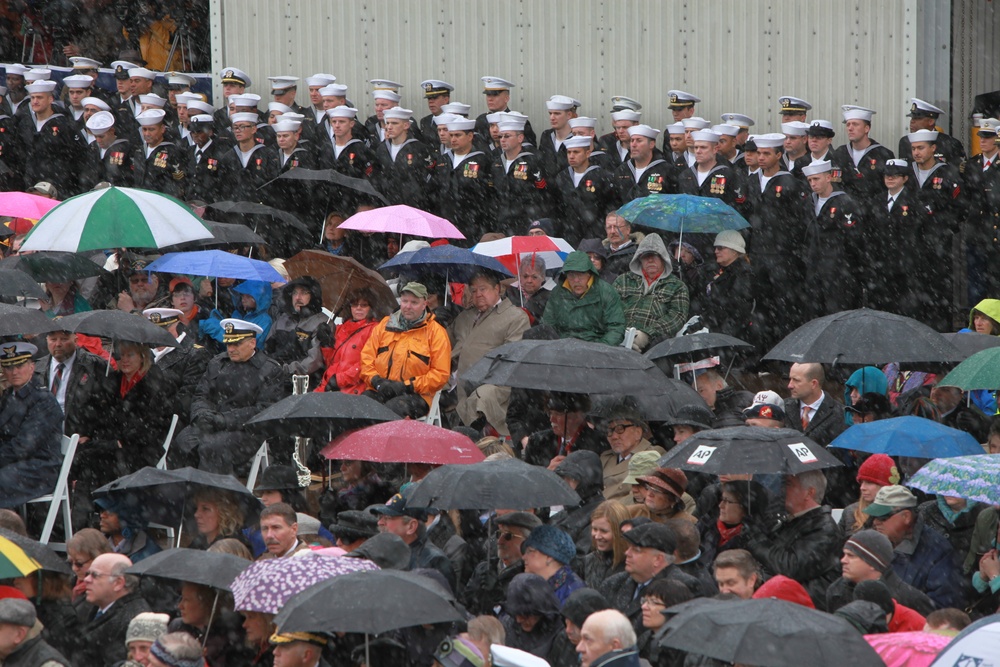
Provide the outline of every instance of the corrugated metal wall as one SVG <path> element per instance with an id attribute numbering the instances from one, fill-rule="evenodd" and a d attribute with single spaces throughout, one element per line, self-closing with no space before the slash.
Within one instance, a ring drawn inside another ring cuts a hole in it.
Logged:
<path id="1" fill-rule="evenodd" d="M 953 124 L 957 125 L 956 135 L 969 142 L 970 117 L 976 96 L 1000 90 L 1000 69 L 996 66 L 1000 57 L 1000 10 L 995 2 L 985 2 L 981 0 L 955 0 L 952 21 L 953 47 L 954 55 L 952 65 L 953 80 L 952 105 Z"/>
<path id="2" fill-rule="evenodd" d="M 948 98 L 950 0 L 841 0 L 832 3 L 807 0 L 459 0 L 212 0 L 214 65 L 239 65 L 262 83 L 267 75 L 330 72 L 350 87 L 349 97 L 368 114 L 372 107 L 367 80 L 376 77 L 404 82 L 403 103 L 420 115 L 427 113 L 418 84 L 425 78 L 442 78 L 457 86 L 451 100 L 471 103 L 476 114 L 485 109 L 478 77 L 491 73 L 517 82 L 510 106 L 531 116 L 537 129 L 547 128 L 544 100 L 554 93 L 573 95 L 583 102 L 580 114 L 596 116 L 607 129 L 610 95 L 625 93 L 645 105 L 644 121 L 661 128 L 670 121 L 665 91 L 679 87 L 702 97 L 697 113 L 716 122 L 723 111 L 744 112 L 757 119 L 756 132 L 778 130 L 777 98 L 790 93 L 813 102 L 811 117 L 840 121 L 840 104 L 857 103 L 878 110 L 872 136 L 893 148 L 906 127 L 907 98 L 926 91 L 930 99 Z M 267 87 L 258 83 L 251 89 L 266 97 Z M 307 102 L 303 85 L 299 102 Z"/>

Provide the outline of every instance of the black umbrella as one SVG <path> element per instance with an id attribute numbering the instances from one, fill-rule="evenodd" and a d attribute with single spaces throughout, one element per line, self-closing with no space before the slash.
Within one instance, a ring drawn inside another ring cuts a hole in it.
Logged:
<path id="1" fill-rule="evenodd" d="M 723 350 L 746 350 L 753 349 L 753 345 L 737 338 L 719 333 L 698 333 L 689 335 L 669 338 L 657 344 L 643 354 L 650 359 L 684 357 L 690 357 L 695 353 L 701 353 L 698 358 L 708 356 L 712 353 Z"/>
<path id="2" fill-rule="evenodd" d="M 13 297 L 31 297 L 41 299 L 46 298 L 47 294 L 39 285 L 37 281 L 25 273 L 16 271 L 0 271 L 0 296 Z"/>
<path id="3" fill-rule="evenodd" d="M 465 372 L 461 379 L 478 385 L 483 384 L 572 393 L 633 395 L 646 393 L 653 394 L 670 392 L 667 378 L 652 361 L 629 349 L 567 338 L 558 340 L 524 340 L 505 344 L 492 350 Z"/>
<path id="4" fill-rule="evenodd" d="M 282 227 L 290 227 L 302 232 L 308 233 L 308 227 L 293 215 L 282 210 L 258 203 L 239 201 L 222 201 L 206 205 L 206 213 L 231 214 L 249 222 L 257 222 L 247 226 L 257 232 L 258 225 L 271 231 L 276 231 L 280 232 Z"/>
<path id="5" fill-rule="evenodd" d="M 655 422 L 660 421 L 668 421 L 677 417 L 680 407 L 693 405 L 709 409 L 702 397 L 687 383 L 677 380 L 666 378 L 663 386 L 646 392 L 630 395 L 626 398 L 632 401 L 647 421 Z M 601 416 L 608 410 L 621 402 L 623 397 L 595 394 L 592 399 L 593 408 L 591 413 Z"/>
<path id="6" fill-rule="evenodd" d="M 118 479 L 93 491 L 94 497 L 109 496 L 120 506 L 128 508 L 150 522 L 181 527 L 186 515 L 185 511 L 188 501 L 199 491 L 210 489 L 229 492 L 244 511 L 246 524 L 255 521 L 261 508 L 259 500 L 242 484 L 235 477 L 210 473 L 188 467 L 172 470 L 160 470 L 153 467 L 148 467 Z"/>
<path id="7" fill-rule="evenodd" d="M 33 334 L 44 333 L 55 330 L 57 328 L 51 319 L 47 318 L 41 311 L 24 307 L 5 304 L 0 303 L 0 336 L 10 336 L 24 334 Z"/>
<path id="8" fill-rule="evenodd" d="M 830 453 L 800 432 L 792 429 L 778 429 L 749 426 L 738 426 L 698 432 L 672 449 L 657 462 L 660 467 L 702 472 L 715 475 L 724 474 L 798 474 L 806 471 L 841 466 L 841 462 Z"/>
<path id="9" fill-rule="evenodd" d="M 773 667 L 840 667 L 847 664 L 853 667 L 884 667 L 884 662 L 856 629 L 845 619 L 786 601 L 775 599 L 730 600 L 724 601 L 700 599 L 672 607 L 670 611 L 675 613 L 663 627 L 660 645 L 732 663 Z"/>
<path id="10" fill-rule="evenodd" d="M 946 333 L 942 336 L 953 344 L 960 353 L 966 358 L 984 350 L 1000 346 L 1000 336 L 989 335 L 972 332 L 966 332 L 964 333 Z"/>
<path id="11" fill-rule="evenodd" d="M 388 421 L 401 419 L 397 414 L 377 401 L 366 396 L 346 394 L 339 392 L 308 392 L 304 394 L 289 396 L 265 409 L 248 422 L 247 426 L 254 431 L 270 435 L 312 437 L 328 441 L 341 432 Z"/>
<path id="12" fill-rule="evenodd" d="M 174 548 L 154 554 L 127 569 L 127 573 L 146 576 L 153 576 L 183 582 L 189 582 L 227 591 L 236 577 L 251 565 L 251 561 L 228 554 L 185 548 Z"/>
<path id="13" fill-rule="evenodd" d="M 296 168 L 281 174 L 276 180 L 300 181 L 318 183 L 324 183 L 370 196 L 388 205 L 389 203 L 371 184 L 368 180 L 346 176 L 332 169 L 315 170 Z"/>
<path id="14" fill-rule="evenodd" d="M 243 223 L 229 223 L 207 220 L 203 220 L 204 225 L 214 234 L 212 238 L 189 242 L 159 249 L 161 253 L 184 251 L 195 248 L 207 248 L 234 245 L 267 245 L 267 241 Z"/>
<path id="15" fill-rule="evenodd" d="M 85 278 L 98 276 L 106 273 L 102 266 L 89 259 L 84 255 L 69 252 L 51 251 L 40 251 L 27 254 L 19 254 L 0 260 L 0 270 L 18 270 L 28 275 L 37 282 L 46 282 L 61 283 Z"/>
<path id="16" fill-rule="evenodd" d="M 924 368 L 934 364 L 958 363 L 965 358 L 942 334 L 913 319 L 867 308 L 838 313 L 812 320 L 789 334 L 765 355 L 764 359 L 785 361 L 794 363 L 811 362 L 839 365 L 881 365 L 892 362 Z"/>
<path id="17" fill-rule="evenodd" d="M 169 332 L 151 322 L 144 316 L 117 310 L 94 310 L 66 316 L 60 319 L 57 326 L 61 330 L 106 338 L 116 341 L 128 341 L 155 346 L 177 347 L 177 341 Z"/>
<path id="18" fill-rule="evenodd" d="M 574 506 L 580 503 L 580 496 L 557 475 L 548 469 L 526 463 L 515 458 L 501 461 L 487 461 L 473 464 L 453 465 L 444 465 L 432 471 L 417 485 L 408 503 L 418 507 L 433 507 L 444 510 L 453 509 L 529 509 L 559 505 Z"/>
<path id="19" fill-rule="evenodd" d="M 42 571 L 68 575 L 72 575 L 73 573 L 67 562 L 54 551 L 50 546 L 6 529 L 0 528 L 0 535 L 14 543 L 41 566 Z"/>
<path id="20" fill-rule="evenodd" d="M 463 615 L 454 605 L 454 597 L 431 579 L 417 574 L 393 570 L 378 570 L 344 574 L 313 585 L 292 598 L 274 619 L 279 632 L 333 633 L 337 632 L 378 634 L 405 627 L 462 620 Z"/>

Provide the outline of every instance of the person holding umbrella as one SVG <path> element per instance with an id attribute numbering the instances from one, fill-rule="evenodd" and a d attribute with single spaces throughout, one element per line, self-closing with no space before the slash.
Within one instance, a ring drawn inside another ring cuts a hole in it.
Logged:
<path id="1" fill-rule="evenodd" d="M 495 542 L 496 554 L 490 553 L 487 559 L 479 562 L 475 567 L 462 595 L 463 603 L 471 613 L 492 613 L 495 607 L 502 604 L 507 596 L 507 589 L 512 579 L 525 571 L 521 550 L 521 546 L 534 530 L 542 525 L 541 520 L 534 514 L 527 512 L 510 512 L 497 515 L 495 521 L 498 532 Z M 493 541 L 486 548 L 492 549 Z"/>
<path id="2" fill-rule="evenodd" d="M 264 348 L 270 357 L 282 365 L 285 373 L 292 375 L 311 375 L 314 382 L 319 376 L 319 372 L 323 367 L 322 344 L 331 342 L 332 335 L 328 318 L 322 311 L 322 289 L 318 281 L 308 276 L 303 276 L 285 284 L 281 291 L 282 310 L 269 332 Z"/>
<path id="3" fill-rule="evenodd" d="M 710 330 L 753 342 L 756 338 L 753 322 L 754 304 L 754 274 L 747 254 L 746 241 L 737 230 L 724 230 L 715 236 L 714 251 L 717 268 L 708 281 L 703 295 L 699 295 L 699 313 L 704 323 Z"/>
<path id="4" fill-rule="evenodd" d="M 588 395 L 552 392 L 546 403 L 550 428 L 529 435 L 521 457 L 525 462 L 554 470 L 571 451 L 586 450 L 599 454 L 607 448 L 606 440 L 587 422 L 587 415 L 591 404 Z"/>
<path id="5" fill-rule="evenodd" d="M 220 591 L 208 586 L 185 581 L 181 583 L 177 608 L 178 616 L 168 625 L 168 632 L 185 633 L 200 645 L 207 663 L 213 667 L 225 667 L 229 665 L 243 665 L 253 657 L 244 642 L 245 636 L 242 630 L 240 617 L 233 609 L 232 595 L 227 591 Z"/>
<path id="6" fill-rule="evenodd" d="M 374 296 L 368 288 L 361 288 L 348 295 L 346 299 L 351 318 L 346 320 L 336 328 L 332 347 L 321 347 L 326 367 L 324 374 L 315 391 L 336 391 L 356 395 L 364 392 L 367 387 L 361 377 L 361 356 L 365 345 L 376 325 L 376 316 L 373 306 Z"/>
<path id="7" fill-rule="evenodd" d="M 699 522 L 699 529 L 702 536 L 701 551 L 704 562 L 713 562 L 718 553 L 732 549 L 743 549 L 746 543 L 747 535 L 754 529 L 748 525 L 768 520 L 767 511 L 770 497 L 765 488 L 756 482 L 748 480 L 725 482 L 721 485 L 718 519 L 703 518 Z"/>

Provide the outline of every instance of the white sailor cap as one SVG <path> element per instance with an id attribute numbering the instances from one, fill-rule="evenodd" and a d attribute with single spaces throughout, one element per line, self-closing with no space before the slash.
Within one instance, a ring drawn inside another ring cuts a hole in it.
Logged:
<path id="1" fill-rule="evenodd" d="M 781 96 L 779 100 L 780 107 L 779 114 L 794 114 L 803 113 L 811 109 L 812 105 L 803 99 L 792 96 Z"/>
<path id="2" fill-rule="evenodd" d="M 64 87 L 71 89 L 82 89 L 91 88 L 94 82 L 93 78 L 88 75 L 71 75 L 63 78 L 62 83 Z"/>
<path id="3" fill-rule="evenodd" d="M 914 132 L 908 133 L 907 137 L 911 143 L 918 142 L 936 142 L 939 134 L 937 131 L 925 129 L 921 129 Z"/>
<path id="4" fill-rule="evenodd" d="M 180 72 L 172 71 L 167 73 L 167 82 L 169 89 L 178 90 L 182 88 L 189 88 L 195 84 L 195 80 L 192 76 Z"/>
<path id="5" fill-rule="evenodd" d="M 810 126 L 809 123 L 798 121 L 791 121 L 793 122 L 781 123 L 781 129 L 783 134 L 787 136 L 805 136 L 807 131 Z"/>
<path id="6" fill-rule="evenodd" d="M 384 119 L 389 119 L 408 120 L 412 118 L 413 111 L 398 106 L 384 111 L 383 114 Z"/>
<path id="7" fill-rule="evenodd" d="M 497 124 L 498 130 L 500 132 L 524 132 L 525 126 L 524 122 L 506 119 Z"/>
<path id="8" fill-rule="evenodd" d="M 273 124 L 272 128 L 276 132 L 293 132 L 298 131 L 301 127 L 302 122 L 298 120 L 286 119 L 282 118 Z"/>
<path id="9" fill-rule="evenodd" d="M 433 121 L 436 126 L 446 126 L 454 120 L 463 118 L 454 114 L 442 113 L 433 117 Z M 488 120 L 490 116 L 494 116 L 496 114 L 490 114 L 487 116 L 488 122 L 492 123 L 497 121 Z"/>
<path id="10" fill-rule="evenodd" d="M 613 121 L 622 121 L 637 122 L 641 120 L 641 112 L 629 109 L 623 109 L 618 111 L 612 112 L 611 116 Z"/>
<path id="11" fill-rule="evenodd" d="M 692 132 L 692 140 L 696 142 L 701 141 L 713 143 L 718 143 L 720 138 L 719 134 L 710 130 L 700 130 Z"/>
<path id="12" fill-rule="evenodd" d="M 148 105 L 159 108 L 163 108 L 168 100 L 153 93 L 147 94 L 139 95 L 139 101 L 141 105 Z"/>
<path id="13" fill-rule="evenodd" d="M 390 80 L 380 79 L 373 79 L 368 82 L 373 86 L 375 90 L 389 90 L 397 93 L 400 88 L 405 87 L 401 84 Z"/>
<path id="14" fill-rule="evenodd" d="M 230 83 L 249 87 L 252 83 L 251 78 L 241 69 L 233 67 L 227 67 L 220 71 L 219 75 L 222 83 Z"/>
<path id="15" fill-rule="evenodd" d="M 214 113 L 215 109 L 208 103 L 200 99 L 196 99 L 188 101 L 187 105 L 189 113 L 193 110 L 198 112 L 202 112 L 210 115 Z"/>
<path id="16" fill-rule="evenodd" d="M 257 108 L 261 98 L 259 95 L 248 93 L 242 93 L 244 94 L 233 95 L 229 97 L 228 102 L 236 106 Z"/>
<path id="17" fill-rule="evenodd" d="M 766 133 L 768 134 L 754 135 L 754 143 L 759 148 L 775 148 L 782 147 L 786 138 L 784 134 L 774 133 Z"/>
<path id="18" fill-rule="evenodd" d="M 302 122 L 305 120 L 305 115 L 292 111 L 290 111 L 283 114 L 282 113 L 281 120 L 292 120 Z"/>
<path id="19" fill-rule="evenodd" d="M 697 103 L 701 102 L 701 99 L 690 93 L 679 90 L 668 90 L 668 99 L 669 101 L 668 108 L 673 109 L 681 109 L 693 106 Z"/>
<path id="20" fill-rule="evenodd" d="M 466 117 L 468 116 L 471 110 L 471 105 L 458 102 L 453 102 L 441 106 L 441 111 L 444 113 L 449 113 Z"/>
<path id="21" fill-rule="evenodd" d="M 681 123 L 672 123 L 674 124 L 667 125 L 665 129 L 666 132 L 671 135 L 681 135 L 685 134 L 685 126 Z"/>
<path id="22" fill-rule="evenodd" d="M 115 123 L 114 115 L 109 111 L 103 110 L 95 113 L 86 121 L 86 127 L 95 135 L 101 135 L 108 131 Z"/>
<path id="23" fill-rule="evenodd" d="M 527 123 L 528 117 L 520 112 L 514 111 L 507 111 L 505 112 L 497 112 L 500 118 L 500 122 L 512 121 L 515 122 L 523 122 Z"/>
<path id="24" fill-rule="evenodd" d="M 588 136 L 572 136 L 563 141 L 563 146 L 568 149 L 575 148 L 593 148 L 593 138 Z"/>
<path id="25" fill-rule="evenodd" d="M 611 98 L 612 108 L 613 111 L 629 110 L 635 111 L 639 111 L 642 109 L 642 105 L 637 101 L 626 96 L 616 95 Z"/>
<path id="26" fill-rule="evenodd" d="M 306 85 L 310 87 L 324 87 L 336 82 L 337 77 L 333 75 L 324 73 L 317 73 L 305 78 Z"/>
<path id="27" fill-rule="evenodd" d="M 348 88 L 346 85 L 333 83 L 326 86 L 319 90 L 320 95 L 325 97 L 329 96 L 338 97 L 345 97 L 347 93 Z"/>
<path id="28" fill-rule="evenodd" d="M 268 108 L 269 112 L 279 111 L 282 115 L 293 111 L 292 108 L 284 104 L 276 102 L 268 102 Z"/>
<path id="29" fill-rule="evenodd" d="M 136 116 L 136 119 L 139 124 L 143 126 L 152 126 L 158 124 L 164 123 L 164 119 L 166 114 L 163 109 L 149 109 L 142 112 Z"/>
<path id="30" fill-rule="evenodd" d="M 582 105 L 579 101 L 571 97 L 563 95 L 554 95 L 546 101 L 546 106 L 549 111 L 571 110 L 577 108 Z"/>
<path id="31" fill-rule="evenodd" d="M 51 70 L 46 68 L 33 68 L 26 71 L 23 76 L 27 82 L 32 82 L 50 80 L 51 78 Z"/>
<path id="32" fill-rule="evenodd" d="M 96 60 L 90 58 L 79 56 L 69 57 L 69 59 L 72 64 L 74 69 L 97 69 L 103 64 Z"/>
<path id="33" fill-rule="evenodd" d="M 196 114 L 198 115 L 191 116 L 189 120 L 191 131 L 197 131 L 195 126 L 205 126 L 205 129 L 214 129 L 214 117 L 209 114 Z"/>
<path id="34" fill-rule="evenodd" d="M 46 93 L 53 94 L 57 84 L 55 81 L 40 80 L 26 85 L 25 86 L 26 91 L 30 94 L 39 93 Z"/>
<path id="35" fill-rule="evenodd" d="M 569 119 L 568 123 L 571 128 L 585 127 L 588 128 L 596 128 L 597 119 L 583 116 L 580 117 Z"/>
<path id="36" fill-rule="evenodd" d="M 23 78 L 27 71 L 28 72 L 30 68 L 20 64 L 14 63 L 4 64 L 2 65 L 7 75 L 22 76 Z"/>
<path id="37" fill-rule="evenodd" d="M 425 98 L 431 98 L 447 94 L 454 91 L 454 86 L 451 84 L 441 80 L 424 80 L 420 85 L 424 92 Z"/>
<path id="38" fill-rule="evenodd" d="M 876 111 L 863 107 L 855 105 L 842 105 L 843 117 L 845 122 L 853 119 L 862 120 L 870 123 Z"/>
<path id="39" fill-rule="evenodd" d="M 489 648 L 492 655 L 492 665 L 495 667 L 550 667 L 550 664 L 544 659 L 522 650 L 505 646 L 498 644 L 494 644 Z"/>
<path id="40" fill-rule="evenodd" d="M 191 101 L 200 100 L 204 99 L 199 94 L 190 92 L 182 92 L 175 95 L 175 103 L 179 106 L 185 106 Z"/>
<path id="41" fill-rule="evenodd" d="M 997 125 L 995 119 L 984 119 L 977 129 L 977 135 L 981 137 L 994 137 L 998 135 Z"/>
<path id="42" fill-rule="evenodd" d="M 811 163 L 802 167 L 802 172 L 806 177 L 831 171 L 832 167 L 831 161 L 827 160 L 813 160 Z"/>
<path id="43" fill-rule="evenodd" d="M 736 137 L 739 133 L 741 129 L 740 127 L 732 124 L 725 123 L 712 126 L 711 130 L 719 135 L 726 136 Z"/>
<path id="44" fill-rule="evenodd" d="M 884 175 L 887 176 L 910 175 L 912 173 L 910 164 L 907 160 L 895 158 L 893 159 L 886 160 L 884 167 Z"/>
<path id="45" fill-rule="evenodd" d="M 819 119 L 810 121 L 806 130 L 807 136 L 833 138 L 836 133 L 833 125 L 830 121 Z"/>
<path id="46" fill-rule="evenodd" d="M 110 106 L 100 98 L 94 97 L 86 97 L 81 100 L 82 107 L 93 106 L 101 110 L 110 112 L 111 110 Z"/>
<path id="47" fill-rule="evenodd" d="M 181 310 L 170 308 L 149 308 L 142 311 L 142 314 L 152 323 L 162 327 L 166 327 L 178 321 L 183 314 Z"/>
<path id="48" fill-rule="evenodd" d="M 474 131 L 476 122 L 474 119 L 466 119 L 458 116 L 457 119 L 449 122 L 447 126 L 450 131 Z"/>
<path id="49" fill-rule="evenodd" d="M 483 76 L 481 79 L 484 88 L 484 92 L 508 90 L 516 86 L 514 84 L 500 77 L 490 76 Z"/>
<path id="50" fill-rule="evenodd" d="M 129 78 L 143 78 L 154 81 L 156 74 L 150 70 L 144 67 L 136 67 L 128 70 Z"/>
<path id="51" fill-rule="evenodd" d="M 927 117 L 936 118 L 940 115 L 947 113 L 945 111 L 923 100 L 916 98 L 911 98 L 911 104 L 910 111 L 906 116 L 913 117 Z"/>
<path id="52" fill-rule="evenodd" d="M 375 89 L 372 93 L 373 98 L 377 100 L 381 99 L 396 103 L 397 103 L 401 100 L 401 96 L 399 94 L 388 89 Z"/>
<path id="53" fill-rule="evenodd" d="M 755 120 L 746 115 L 737 113 L 728 112 L 722 114 L 721 118 L 725 124 L 734 125 L 742 129 L 747 129 L 755 125 Z"/>
<path id="54" fill-rule="evenodd" d="M 685 129 L 700 130 L 709 128 L 711 126 L 711 122 L 701 117 L 694 116 L 689 118 L 682 119 L 681 123 Z"/>
<path id="55" fill-rule="evenodd" d="M 357 113 L 357 109 L 343 105 L 342 105 L 326 110 L 327 116 L 330 118 L 356 118 Z"/>
<path id="56" fill-rule="evenodd" d="M 251 123 L 256 127 L 259 122 L 259 117 L 256 113 L 248 112 L 240 112 L 232 115 L 230 120 L 233 125 L 240 123 Z"/>
<path id="57" fill-rule="evenodd" d="M 225 344 L 236 343 L 244 339 L 257 336 L 263 333 L 263 329 L 254 323 L 235 318 L 221 319 L 220 323 L 223 333 L 223 341 Z"/>
<path id="58" fill-rule="evenodd" d="M 119 60 L 111 62 L 110 66 L 115 72 L 115 78 L 119 80 L 125 80 L 129 78 L 128 72 L 132 69 L 138 67 L 138 65 L 128 61 Z"/>
<path id="59" fill-rule="evenodd" d="M 298 77 L 284 75 L 276 76 L 267 77 L 270 83 L 271 90 L 279 90 L 283 91 L 297 86 L 299 79 Z"/>
<path id="60" fill-rule="evenodd" d="M 660 133 L 659 130 L 644 124 L 639 124 L 628 128 L 628 132 L 629 136 L 642 136 L 655 140 Z"/>

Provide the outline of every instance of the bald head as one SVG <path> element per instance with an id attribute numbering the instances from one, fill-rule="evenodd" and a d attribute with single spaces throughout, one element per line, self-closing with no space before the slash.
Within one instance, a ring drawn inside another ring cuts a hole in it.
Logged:
<path id="1" fill-rule="evenodd" d="M 98 609 L 102 609 L 128 594 L 135 587 L 136 579 L 131 575 L 126 575 L 125 571 L 132 565 L 131 559 L 121 554 L 110 553 L 97 556 L 93 561 L 84 578 L 87 601 L 95 605 Z"/>
<path id="2" fill-rule="evenodd" d="M 822 384 L 825 378 L 825 374 L 822 365 L 817 363 L 797 363 L 792 365 L 789 374 L 789 382 L 788 387 L 791 397 L 800 401 L 805 404 L 812 404 L 822 396 Z"/>
<path id="3" fill-rule="evenodd" d="M 576 647 L 581 656 L 581 667 L 589 667 L 600 657 L 610 652 L 635 646 L 637 639 L 635 632 L 628 618 L 619 611 L 610 609 L 596 612 L 589 615 L 581 628 L 580 633 L 581 638 Z"/>

